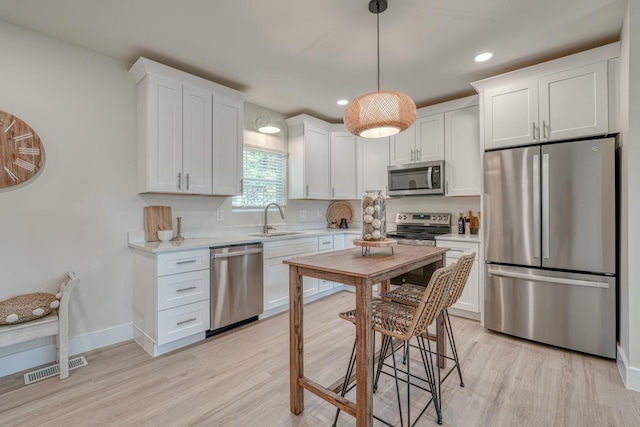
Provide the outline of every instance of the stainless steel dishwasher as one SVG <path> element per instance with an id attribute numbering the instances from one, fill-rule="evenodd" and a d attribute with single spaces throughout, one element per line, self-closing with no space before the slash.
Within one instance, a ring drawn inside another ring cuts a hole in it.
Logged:
<path id="1" fill-rule="evenodd" d="M 211 259 L 211 292 L 210 296 L 211 312 L 210 330 L 207 332 L 207 336 L 216 334 L 257 319 L 258 315 L 263 312 L 263 251 L 261 243 L 251 243 L 216 247 L 210 247 Z"/>

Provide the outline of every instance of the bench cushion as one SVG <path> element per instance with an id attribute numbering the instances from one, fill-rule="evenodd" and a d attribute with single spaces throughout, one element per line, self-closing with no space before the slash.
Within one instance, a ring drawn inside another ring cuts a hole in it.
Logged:
<path id="1" fill-rule="evenodd" d="M 48 315 L 59 306 L 59 302 L 55 295 L 50 293 L 31 293 L 13 297 L 0 302 L 0 325 L 10 325 L 30 321 Z"/>

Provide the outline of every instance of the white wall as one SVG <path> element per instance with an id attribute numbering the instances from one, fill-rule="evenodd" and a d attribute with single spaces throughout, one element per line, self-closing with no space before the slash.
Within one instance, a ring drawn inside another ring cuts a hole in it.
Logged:
<path id="1" fill-rule="evenodd" d="M 618 366 L 628 388 L 640 391 L 640 316 L 640 311 L 637 306 L 640 299 L 640 266 L 637 261 L 640 257 L 640 223 L 635 219 L 640 211 L 640 194 L 637 190 L 640 180 L 640 124 L 640 7 L 637 3 L 629 2 L 621 36 L 620 93 L 620 140 L 621 144 L 620 155 L 620 199 L 620 268 L 619 291 L 619 337 Z"/>
<path id="2" fill-rule="evenodd" d="M 0 299 L 35 291 L 54 291 L 66 270 L 74 270 L 81 280 L 72 300 L 70 335 L 77 336 L 98 331 L 111 331 L 113 340 L 121 340 L 131 335 L 130 327 L 118 328 L 131 322 L 131 256 L 126 244 L 126 230 L 139 228 L 143 203 L 133 190 L 135 174 L 135 93 L 133 83 L 127 74 L 128 64 L 41 35 L 0 21 L 0 49 L 3 53 L 0 87 L 2 109 L 19 117 L 32 126 L 43 142 L 46 158 L 42 172 L 33 182 L 17 190 L 0 192 L 0 221 L 3 225 L 0 243 Z M 12 349 L 0 349 L 2 356 Z"/>

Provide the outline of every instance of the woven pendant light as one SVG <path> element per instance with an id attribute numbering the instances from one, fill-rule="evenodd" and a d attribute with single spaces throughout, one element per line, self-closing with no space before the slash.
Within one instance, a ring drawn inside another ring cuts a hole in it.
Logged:
<path id="1" fill-rule="evenodd" d="M 395 91 L 380 91 L 380 60 L 379 37 L 379 14 L 387 9 L 387 0 L 371 0 L 369 4 L 370 12 L 375 13 L 377 18 L 377 54 L 378 90 L 360 96 L 353 100 L 345 111 L 343 118 L 345 125 L 350 133 L 365 138 L 376 138 L 390 136 L 405 130 L 414 122 L 416 114 L 416 106 L 412 99 L 404 93 Z"/>

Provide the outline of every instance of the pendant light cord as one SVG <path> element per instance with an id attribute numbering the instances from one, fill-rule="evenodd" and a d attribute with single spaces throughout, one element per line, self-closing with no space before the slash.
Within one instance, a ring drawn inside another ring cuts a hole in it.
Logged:
<path id="1" fill-rule="evenodd" d="M 380 5 L 378 2 L 377 7 L 377 12 L 376 16 L 377 20 L 377 87 L 378 93 L 380 90 L 380 36 L 379 23 L 380 9 Z"/>

